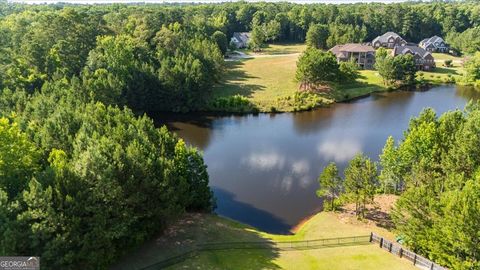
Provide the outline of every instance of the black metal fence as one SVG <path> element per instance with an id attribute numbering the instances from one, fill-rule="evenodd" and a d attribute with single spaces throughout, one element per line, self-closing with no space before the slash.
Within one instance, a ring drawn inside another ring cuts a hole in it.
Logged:
<path id="1" fill-rule="evenodd" d="M 206 251 L 244 249 L 265 249 L 282 250 L 286 251 L 291 250 L 302 250 L 323 248 L 341 246 L 362 245 L 371 243 L 371 235 L 362 235 L 364 236 L 359 236 L 335 238 L 331 238 L 296 241 L 263 241 L 241 242 L 214 242 L 199 244 L 192 247 L 183 253 L 176 255 L 143 268 L 138 269 L 141 270 L 153 270 L 162 269 L 176 264 L 198 255 L 201 252 Z"/>
<path id="2" fill-rule="evenodd" d="M 429 260 L 424 257 L 402 247 L 402 246 L 392 242 L 378 235 L 371 233 L 370 240 L 373 243 L 379 243 L 380 248 L 384 249 L 391 253 L 396 255 L 402 258 L 404 258 L 412 262 L 416 266 L 423 269 L 438 270 L 447 270 L 447 268 L 441 266 Z"/>

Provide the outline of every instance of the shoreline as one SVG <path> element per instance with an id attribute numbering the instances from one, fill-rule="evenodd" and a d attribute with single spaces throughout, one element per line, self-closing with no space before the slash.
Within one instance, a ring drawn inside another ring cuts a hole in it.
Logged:
<path id="1" fill-rule="evenodd" d="M 302 110 L 297 110 L 285 111 L 277 110 L 273 111 L 269 110 L 262 111 L 262 110 L 234 111 L 236 110 L 227 111 L 203 110 L 202 109 L 183 113 L 182 112 L 158 111 L 151 111 L 146 114 L 162 114 L 183 115 L 187 115 L 191 113 L 198 113 L 203 116 L 245 116 L 250 115 L 271 114 L 295 113 L 312 111 L 323 108 L 330 108 L 336 104 L 353 102 L 370 97 L 372 94 L 379 93 L 390 93 L 403 91 L 416 92 L 423 92 L 428 91 L 435 87 L 438 87 L 444 85 L 449 85 L 470 87 L 471 86 L 454 83 L 440 83 L 430 82 L 425 85 L 416 85 L 414 88 L 409 90 L 408 88 L 402 87 L 395 89 L 376 90 L 363 94 L 357 96 L 353 96 L 345 99 L 337 100 L 330 104 L 322 104 L 314 107 L 310 109 Z"/>
<path id="2" fill-rule="evenodd" d="M 319 211 L 307 216 L 299 221 L 295 226 L 294 225 L 290 231 L 294 234 L 297 234 L 302 228 L 304 226 L 311 220 L 319 214 L 325 212 L 321 210 Z"/>

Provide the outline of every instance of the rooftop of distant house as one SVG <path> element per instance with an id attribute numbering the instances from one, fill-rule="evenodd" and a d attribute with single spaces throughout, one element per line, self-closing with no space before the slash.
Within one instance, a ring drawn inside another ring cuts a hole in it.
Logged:
<path id="1" fill-rule="evenodd" d="M 337 45 L 335 46 L 331 49 L 330 50 L 332 53 L 337 54 L 341 52 L 364 52 L 366 53 L 371 52 L 375 52 L 375 50 L 371 45 L 367 45 L 358 43 L 347 43 L 349 44 Z"/>
<path id="2" fill-rule="evenodd" d="M 388 42 L 388 39 L 391 37 L 395 38 L 400 37 L 401 39 L 401 36 L 394 32 L 386 32 L 386 33 L 380 36 L 379 36 L 373 40 L 374 42 L 378 40 L 378 41 L 383 42 Z"/>
<path id="3" fill-rule="evenodd" d="M 404 54 L 408 53 L 417 54 L 423 58 L 431 53 L 420 47 L 416 46 L 412 46 L 406 45 L 408 46 L 396 46 L 393 50 L 394 55 Z"/>

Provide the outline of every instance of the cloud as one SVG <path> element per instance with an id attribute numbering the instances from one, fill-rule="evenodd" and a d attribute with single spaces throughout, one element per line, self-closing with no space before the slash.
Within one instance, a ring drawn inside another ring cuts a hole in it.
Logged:
<path id="1" fill-rule="evenodd" d="M 308 187 L 312 180 L 311 176 L 309 175 L 310 171 L 310 165 L 308 161 L 308 160 L 303 159 L 303 160 L 294 161 L 291 166 L 293 178 L 297 179 L 299 185 L 303 188 L 304 188 Z"/>
<path id="2" fill-rule="evenodd" d="M 286 191 L 289 192 L 292 186 L 294 180 L 292 176 L 289 175 L 284 177 L 283 178 L 281 181 L 281 188 Z"/>
<path id="3" fill-rule="evenodd" d="M 321 157 L 329 160 L 333 160 L 336 162 L 344 162 L 351 159 L 358 153 L 362 151 L 362 147 L 360 143 L 349 139 L 343 140 L 330 140 L 327 142 L 320 143 L 317 148 L 318 153 Z"/>
<path id="4" fill-rule="evenodd" d="M 279 169 L 283 168 L 286 161 L 285 157 L 275 152 L 266 152 L 262 153 L 252 153 L 246 158 L 242 160 L 242 163 L 247 164 L 250 168 L 268 171 L 274 169 Z"/>
<path id="5" fill-rule="evenodd" d="M 262 171 L 279 171 L 270 177 L 276 178 L 277 183 L 282 190 L 288 192 L 295 186 L 299 186 L 306 189 L 311 183 L 312 179 L 309 174 L 311 169 L 309 161 L 305 159 L 295 160 L 284 155 L 282 155 L 275 151 L 267 151 L 263 152 L 252 153 L 247 157 L 242 159 L 241 163 L 247 165 L 250 169 Z"/>
<path id="6" fill-rule="evenodd" d="M 307 160 L 297 160 L 299 161 L 294 161 L 292 164 L 292 171 L 294 174 L 301 175 L 308 174 L 308 173 L 310 170 L 310 166 Z"/>

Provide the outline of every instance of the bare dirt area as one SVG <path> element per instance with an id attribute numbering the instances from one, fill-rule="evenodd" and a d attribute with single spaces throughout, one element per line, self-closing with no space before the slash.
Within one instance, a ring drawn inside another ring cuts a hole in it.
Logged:
<path id="1" fill-rule="evenodd" d="M 343 222 L 358 225 L 362 225 L 371 228 L 379 227 L 389 231 L 395 227 L 390 216 L 391 211 L 398 197 L 397 195 L 377 195 L 375 198 L 373 203 L 367 205 L 365 219 L 360 220 L 359 221 L 355 215 L 355 203 L 347 204 L 342 207 L 340 212 L 338 215 L 339 219 Z"/>

